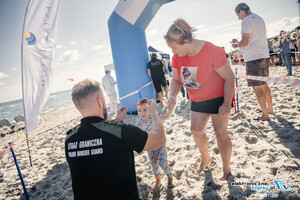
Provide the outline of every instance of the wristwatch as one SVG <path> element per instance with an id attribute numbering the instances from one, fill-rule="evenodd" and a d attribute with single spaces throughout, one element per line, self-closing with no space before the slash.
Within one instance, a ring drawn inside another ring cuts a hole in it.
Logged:
<path id="1" fill-rule="evenodd" d="M 222 104 L 227 108 L 230 109 L 233 108 L 225 103 Z"/>

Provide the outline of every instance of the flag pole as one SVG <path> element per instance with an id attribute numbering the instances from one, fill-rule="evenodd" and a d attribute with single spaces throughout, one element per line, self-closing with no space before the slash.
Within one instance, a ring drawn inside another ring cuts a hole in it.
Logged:
<path id="1" fill-rule="evenodd" d="M 30 1 L 28 1 L 27 7 L 25 13 L 24 21 L 23 26 L 22 37 L 21 42 L 22 40 L 21 49 L 21 66 L 22 88 L 22 97 L 24 117 L 25 126 L 25 130 L 26 138 L 28 138 L 28 132 L 27 125 L 26 112 L 24 100 L 24 86 L 23 69 L 23 52 L 24 36 L 24 31 L 26 19 L 27 13 L 29 7 Z M 32 166 L 32 162 L 31 158 L 30 151 L 29 141 L 27 139 L 27 145 L 29 160 L 31 168 Z"/>

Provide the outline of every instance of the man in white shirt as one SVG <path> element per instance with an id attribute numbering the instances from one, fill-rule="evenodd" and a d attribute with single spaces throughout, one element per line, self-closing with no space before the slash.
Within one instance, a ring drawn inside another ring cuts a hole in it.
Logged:
<path id="1" fill-rule="evenodd" d="M 117 112 L 117 103 L 115 102 L 117 99 L 117 93 L 115 88 L 115 84 L 117 83 L 114 79 L 110 74 L 111 74 L 111 70 L 109 69 L 105 69 L 105 71 L 106 75 L 102 78 L 102 85 L 105 91 L 109 98 L 111 105 L 110 105 L 112 114 Z M 112 103 L 113 101 L 115 103 Z"/>
<path id="2" fill-rule="evenodd" d="M 266 34 L 266 27 L 264 21 L 261 17 L 257 15 L 252 13 L 248 5 L 244 3 L 239 3 L 235 9 L 236 14 L 241 21 L 242 19 L 242 27 L 241 32 L 242 36 L 242 40 L 232 39 L 232 45 L 234 49 L 238 47 L 242 48 L 245 62 L 246 62 L 246 67 L 247 75 L 259 76 L 268 77 L 269 73 L 270 60 L 269 59 L 269 53 Z M 262 81 L 251 80 L 247 80 L 249 86 L 253 87 L 255 94 L 262 111 L 262 116 L 253 119 L 255 120 L 268 121 L 270 120 L 269 114 L 275 114 L 273 109 L 271 91 L 266 82 Z"/>

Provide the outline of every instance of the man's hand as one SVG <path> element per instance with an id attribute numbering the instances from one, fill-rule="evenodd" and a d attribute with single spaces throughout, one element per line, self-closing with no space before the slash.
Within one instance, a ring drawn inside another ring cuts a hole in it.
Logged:
<path id="1" fill-rule="evenodd" d="M 232 44 L 232 46 L 235 50 L 238 46 L 237 44 Z"/>
<path id="2" fill-rule="evenodd" d="M 118 111 L 117 109 L 116 119 L 119 119 L 124 120 L 126 116 L 126 114 L 127 108 L 125 107 L 120 108 Z"/>
<path id="3" fill-rule="evenodd" d="M 240 42 L 236 39 L 232 39 L 232 43 L 237 43 Z"/>
<path id="4" fill-rule="evenodd" d="M 168 108 L 168 109 L 173 110 L 175 108 L 176 104 L 176 97 L 172 96 L 169 96 L 169 98 L 167 102 Z"/>
<path id="5" fill-rule="evenodd" d="M 147 102 L 149 103 L 146 103 L 146 106 L 148 110 L 151 114 L 156 112 L 157 110 L 157 106 L 153 99 L 152 99 Z"/>
<path id="6" fill-rule="evenodd" d="M 240 42 L 236 39 L 232 39 L 232 43 L 231 41 L 232 45 L 232 46 L 235 50 L 238 46 L 238 44 L 236 44 Z"/>

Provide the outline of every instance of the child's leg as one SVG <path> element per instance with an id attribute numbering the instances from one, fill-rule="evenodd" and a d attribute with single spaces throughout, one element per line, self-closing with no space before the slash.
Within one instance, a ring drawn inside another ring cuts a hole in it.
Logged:
<path id="1" fill-rule="evenodd" d="M 153 151 L 149 151 L 147 152 L 148 154 L 149 160 L 152 167 L 153 172 L 156 180 L 155 187 L 157 189 L 159 189 L 161 185 L 160 170 L 159 165 L 158 167 L 158 162 L 159 161 L 155 160 L 153 153 Z"/>
<path id="2" fill-rule="evenodd" d="M 173 186 L 173 176 L 172 173 L 169 177 L 168 175 L 168 188 L 172 188 Z"/>
<path id="3" fill-rule="evenodd" d="M 155 189 L 160 189 L 161 185 L 161 180 L 160 175 L 156 176 L 155 177 L 156 181 L 155 185 Z"/>
<path id="4" fill-rule="evenodd" d="M 168 165 L 167 158 L 167 153 L 166 146 L 164 145 L 160 147 L 156 152 L 159 162 L 160 165 L 166 175 L 167 175 L 168 179 L 168 188 L 173 187 L 172 182 L 173 181 L 172 170 L 170 166 Z"/>
<path id="5" fill-rule="evenodd" d="M 155 151 L 155 152 L 159 162 L 160 167 L 161 167 L 166 175 L 169 176 L 172 174 L 172 170 L 170 166 L 168 165 L 167 158 L 167 153 L 166 146 L 164 145 L 160 147 Z"/>

